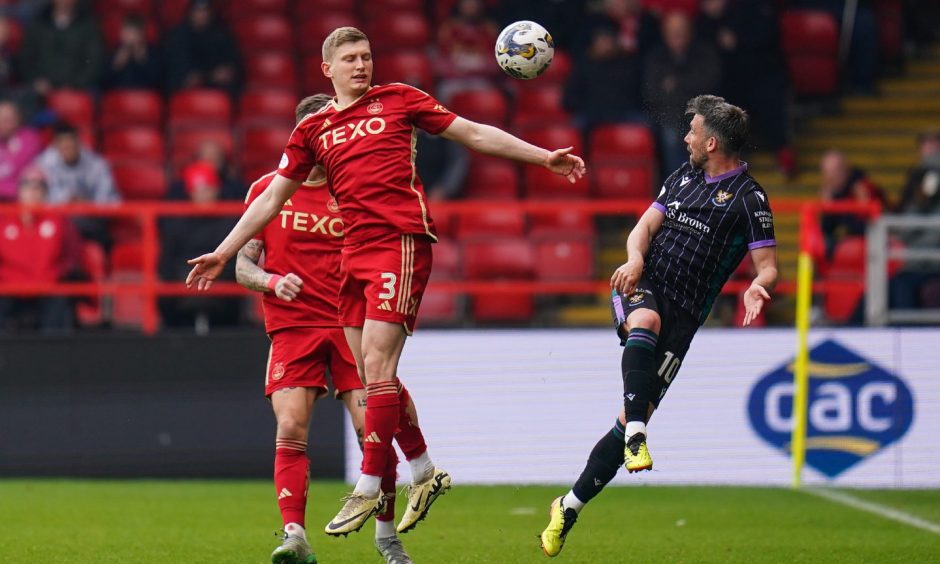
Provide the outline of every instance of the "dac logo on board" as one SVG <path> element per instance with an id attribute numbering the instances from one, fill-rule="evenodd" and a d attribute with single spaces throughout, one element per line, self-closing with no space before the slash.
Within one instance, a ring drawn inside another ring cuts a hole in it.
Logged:
<path id="1" fill-rule="evenodd" d="M 827 340 L 810 350 L 809 377 L 809 394 L 807 416 L 806 463 L 832 479 L 862 460 L 901 438 L 910 428 L 913 418 L 913 399 L 909 388 L 899 377 L 832 340 Z M 792 360 L 760 379 L 751 392 L 748 402 L 749 419 L 757 434 L 776 448 L 790 452 L 794 387 L 793 382 L 793 364 Z"/>

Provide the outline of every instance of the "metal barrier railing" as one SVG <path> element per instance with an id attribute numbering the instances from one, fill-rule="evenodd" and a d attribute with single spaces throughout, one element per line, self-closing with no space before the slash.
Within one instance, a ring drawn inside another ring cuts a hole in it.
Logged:
<path id="1" fill-rule="evenodd" d="M 891 231 L 900 232 L 926 229 L 936 230 L 940 236 L 940 217 L 896 215 L 884 215 L 868 225 L 867 234 L 866 296 L 865 321 L 868 326 L 881 326 L 892 322 L 907 323 L 940 323 L 940 309 L 891 309 L 888 298 L 889 286 L 889 262 L 893 260 L 930 262 L 937 264 L 937 272 L 940 273 L 940 248 L 895 247 L 891 245 Z"/>

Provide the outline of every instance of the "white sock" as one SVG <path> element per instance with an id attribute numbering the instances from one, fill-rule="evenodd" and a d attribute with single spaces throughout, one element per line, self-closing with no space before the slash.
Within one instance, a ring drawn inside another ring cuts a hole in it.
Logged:
<path id="1" fill-rule="evenodd" d="M 292 536 L 298 536 L 306 540 L 305 531 L 304 527 L 296 523 L 292 523 L 285 524 L 284 529 L 285 533 Z"/>
<path id="2" fill-rule="evenodd" d="M 375 519 L 376 526 L 375 529 L 375 538 L 379 539 L 391 537 L 396 537 L 396 528 L 393 520 L 385 521 Z"/>
<path id="3" fill-rule="evenodd" d="M 569 491 L 563 498 L 561 503 L 564 508 L 570 508 L 574 510 L 579 513 L 581 509 L 585 506 L 584 502 L 577 498 L 573 491 Z"/>
<path id="4" fill-rule="evenodd" d="M 412 483 L 417 484 L 422 482 L 432 477 L 434 470 L 434 466 L 426 450 L 423 454 L 409 461 L 409 465 L 412 473 Z"/>
<path id="5" fill-rule="evenodd" d="M 381 485 L 382 476 L 375 476 L 364 474 L 361 475 L 354 489 L 356 493 L 362 494 L 369 498 L 374 498 L 378 496 Z"/>
<path id="6" fill-rule="evenodd" d="M 629 438 L 638 433 L 643 433 L 645 436 L 647 432 L 645 423 L 641 421 L 629 421 L 626 425 L 624 434 L 626 439 L 629 440 Z"/>

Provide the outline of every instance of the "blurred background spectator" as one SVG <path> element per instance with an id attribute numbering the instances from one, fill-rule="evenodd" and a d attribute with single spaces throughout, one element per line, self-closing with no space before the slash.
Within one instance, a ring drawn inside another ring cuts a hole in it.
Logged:
<path id="1" fill-rule="evenodd" d="M 18 201 L 23 207 L 20 213 L 0 217 L 0 283 L 43 284 L 74 280 L 80 277 L 80 239 L 73 225 L 65 216 L 39 211 L 33 208 L 46 202 L 48 188 L 44 174 L 36 166 L 23 171 L 18 184 Z M 46 296 L 37 298 L 22 298 L 0 297 L 0 333 L 4 334 L 24 330 L 39 330 L 44 333 L 66 332 L 74 326 L 72 299 L 61 296 Z"/>
<path id="2" fill-rule="evenodd" d="M 883 190 L 872 182 L 864 170 L 851 165 L 840 150 L 828 150 L 820 160 L 820 199 L 825 202 L 848 201 L 863 203 L 876 201 L 886 208 L 887 203 Z M 865 218 L 849 214 L 828 214 L 823 216 L 821 224 L 826 250 L 826 255 L 830 257 L 838 242 L 849 236 L 864 235 L 866 224 Z"/>
<path id="3" fill-rule="evenodd" d="M 462 145 L 420 130 L 418 134 L 416 164 L 418 174 L 422 181 L 429 199 L 434 200 L 449 200 L 459 198 L 462 194 L 469 167 L 470 157 L 466 148 Z"/>
<path id="4" fill-rule="evenodd" d="M 747 109 L 752 118 L 752 145 L 776 152 L 779 167 L 784 174 L 791 177 L 796 171 L 795 153 L 790 145 L 790 129 L 788 103 L 789 91 L 785 65 L 780 46 L 778 16 L 772 0 L 702 0 L 700 13 L 696 22 L 696 37 L 711 44 L 717 49 L 722 61 L 722 80 L 719 93 L 730 101 Z"/>
<path id="5" fill-rule="evenodd" d="M 0 100 L 0 200 L 10 201 L 17 198 L 17 181 L 22 170 L 33 161 L 42 149 L 42 144 L 39 134 L 31 128 L 22 125 L 19 109 L 14 102 L 7 100 Z"/>
<path id="6" fill-rule="evenodd" d="M 68 88 L 95 91 L 99 86 L 103 68 L 104 51 L 98 25 L 94 17 L 79 0 L 52 0 L 48 7 L 39 13 L 36 19 L 27 27 L 22 47 L 19 53 L 19 68 L 23 81 L 32 85 L 36 92 L 44 96 L 55 89 Z"/>
<path id="7" fill-rule="evenodd" d="M 597 124 L 629 121 L 646 121 L 641 111 L 640 94 L 640 69 L 638 56 L 624 49 L 616 39 L 617 30 L 609 25 L 595 25 L 584 56 L 576 65 L 566 83 L 563 98 L 564 109 L 572 114 L 585 135 Z M 596 80 L 596 77 L 604 77 L 604 81 Z"/>
<path id="8" fill-rule="evenodd" d="M 236 218 L 228 217 L 196 217 L 172 217 L 161 220 L 160 227 L 161 253 L 159 271 L 162 279 L 170 281 L 184 280 L 190 268 L 186 261 L 205 252 L 205 248 L 214 248 L 228 233 L 235 224 Z M 238 324 L 240 317 L 240 298 L 194 297 L 164 298 L 158 303 L 165 327 L 190 327 L 203 334 L 212 326 Z M 182 182 L 189 201 L 198 206 L 211 206 L 220 200 L 221 182 L 214 163 L 206 161 L 197 161 L 182 169 Z M 235 282 L 234 263 L 227 265 L 219 280 Z"/>
<path id="9" fill-rule="evenodd" d="M 438 96 L 446 103 L 454 93 L 467 89 L 492 87 L 500 72 L 499 68 L 493 64 L 493 53 L 499 30 L 495 21 L 489 17 L 483 0 L 460 0 L 455 3 L 450 15 L 439 27 L 437 37 L 438 56 L 436 70 L 441 80 L 438 87 Z"/>
<path id="10" fill-rule="evenodd" d="M 927 216 L 940 217 L 940 131 L 934 130 L 923 133 L 919 140 L 919 165 L 909 173 L 901 199 L 896 209 L 897 213 L 914 216 Z M 923 306 L 921 292 L 926 284 L 934 280 L 940 280 L 940 270 L 935 262 L 912 261 L 908 260 L 890 282 L 889 297 L 890 308 L 915 309 Z M 940 249 L 940 230 L 936 229 L 901 230 L 896 234 L 907 248 L 916 249 Z"/>
<path id="11" fill-rule="evenodd" d="M 241 79 L 241 66 L 239 52 L 234 36 L 215 11 L 210 0 L 191 0 L 185 20 L 170 32 L 165 45 L 168 65 L 168 85 L 170 92 L 186 88 L 207 87 L 223 89 L 235 96 L 239 91 Z"/>
<path id="12" fill-rule="evenodd" d="M 105 80 L 105 89 L 160 89 L 162 85 L 163 62 L 161 54 L 157 47 L 148 43 L 146 35 L 146 21 L 142 16 L 130 14 L 124 17 L 121 25 L 118 44 L 111 57 Z"/>
<path id="13" fill-rule="evenodd" d="M 683 139 L 688 129 L 688 121 L 684 114 L 687 101 L 702 92 L 716 92 L 720 86 L 722 69 L 720 60 L 712 45 L 694 39 L 691 19 L 684 12 L 672 12 L 664 16 L 662 24 L 663 45 L 655 47 L 647 54 L 644 63 L 643 101 L 650 120 L 654 125 L 660 145 L 661 174 L 664 178 L 688 159 L 688 152 Z"/>
<path id="14" fill-rule="evenodd" d="M 588 18 L 580 33 L 578 48 L 580 52 L 590 51 L 598 30 L 612 31 L 618 51 L 643 58 L 651 48 L 660 43 L 660 22 L 656 16 L 643 8 L 640 0 L 604 0 L 600 4 L 600 9 Z"/>
<path id="15" fill-rule="evenodd" d="M 223 200 L 244 201 L 247 187 L 238 174 L 236 168 L 229 158 L 223 146 L 215 140 L 208 139 L 201 142 L 191 162 L 209 163 L 213 166 L 220 188 L 218 199 Z M 190 195 L 182 176 L 178 181 L 174 182 L 167 197 L 172 200 L 190 200 Z"/>

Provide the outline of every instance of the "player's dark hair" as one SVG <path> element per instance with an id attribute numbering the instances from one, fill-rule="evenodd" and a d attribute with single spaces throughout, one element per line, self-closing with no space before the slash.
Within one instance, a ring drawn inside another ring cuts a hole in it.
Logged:
<path id="1" fill-rule="evenodd" d="M 717 138 L 720 150 L 729 156 L 739 153 L 747 141 L 749 134 L 749 116 L 743 109 L 727 102 L 722 97 L 711 95 L 701 95 L 693 98 L 687 103 L 686 116 L 702 115 L 704 126 L 710 135 Z"/>
<path id="2" fill-rule="evenodd" d="M 75 136 L 77 137 L 79 133 L 77 128 L 70 123 L 63 121 L 57 121 L 52 128 L 54 138 L 61 136 Z"/>
<path id="3" fill-rule="evenodd" d="M 319 93 L 314 95 L 306 97 L 299 102 L 295 110 L 295 118 L 298 123 L 307 115 L 315 112 L 331 101 L 332 97 L 327 94 Z"/>

